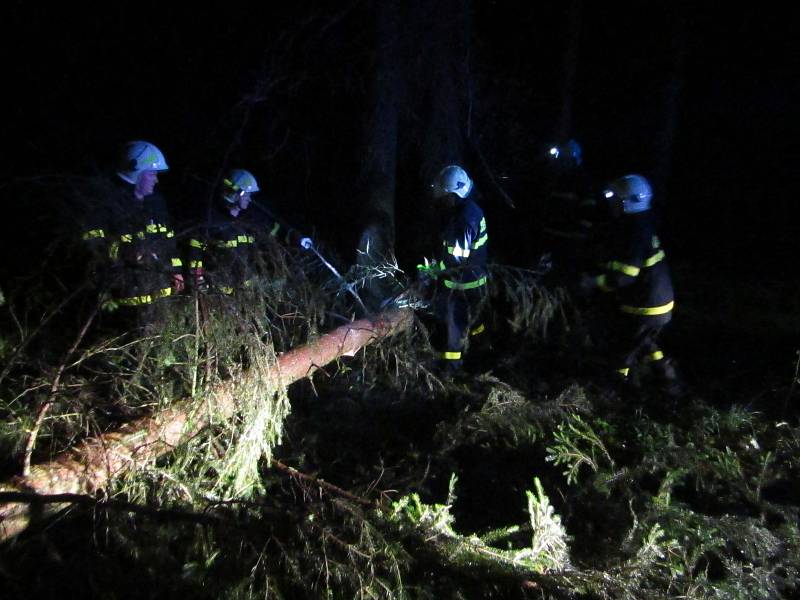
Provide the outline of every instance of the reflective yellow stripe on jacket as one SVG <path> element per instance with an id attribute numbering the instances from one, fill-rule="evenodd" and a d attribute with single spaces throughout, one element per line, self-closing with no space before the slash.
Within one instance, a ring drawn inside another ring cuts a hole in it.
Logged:
<path id="1" fill-rule="evenodd" d="M 620 272 L 631 277 L 637 277 L 640 273 L 642 268 L 650 268 L 662 261 L 665 257 L 664 250 L 660 250 L 645 260 L 641 268 L 634 265 L 630 265 L 619 261 L 611 261 L 605 264 L 606 269 L 614 271 Z"/>
<path id="2" fill-rule="evenodd" d="M 674 306 L 674 301 L 660 306 L 652 307 L 635 307 L 627 305 L 621 305 L 620 310 L 625 313 L 642 316 L 653 316 L 666 314 L 673 310 Z"/>
<path id="3" fill-rule="evenodd" d="M 104 238 L 105 234 L 103 229 L 95 229 L 87 231 L 83 234 L 83 240 L 87 240 L 99 238 Z"/>
<path id="4" fill-rule="evenodd" d="M 465 283 L 456 282 L 449 280 L 443 280 L 444 286 L 450 289 L 463 290 L 467 290 L 477 288 L 482 286 L 487 283 L 487 278 L 488 277 L 484 276 L 477 280 Z"/>
<path id="5" fill-rule="evenodd" d="M 169 296 L 172 294 L 172 288 L 164 288 L 151 295 L 144 295 L 132 297 L 122 298 L 114 300 L 118 305 L 127 306 L 133 306 L 149 304 L 159 298 Z"/>

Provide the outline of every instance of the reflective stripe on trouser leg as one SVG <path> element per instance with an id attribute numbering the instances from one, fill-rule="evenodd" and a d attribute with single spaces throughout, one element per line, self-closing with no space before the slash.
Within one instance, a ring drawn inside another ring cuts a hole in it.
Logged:
<path id="1" fill-rule="evenodd" d="M 479 311 L 483 295 L 481 290 L 455 290 L 439 288 L 434 302 L 437 325 L 435 332 L 436 341 L 434 343 L 439 355 L 444 358 L 443 352 L 451 356 L 450 361 L 457 361 L 464 358 L 464 350 Z M 457 359 L 452 353 L 459 353 Z"/>
<path id="2" fill-rule="evenodd" d="M 469 335 L 470 313 L 470 304 L 464 292 L 460 291 L 453 291 L 449 293 L 446 312 L 447 344 L 446 348 L 450 352 L 458 352 L 458 359 L 462 358 L 462 353 Z"/>
<path id="3" fill-rule="evenodd" d="M 606 331 L 610 364 L 616 368 L 635 368 L 645 362 L 655 365 L 659 365 L 665 363 L 663 353 L 660 359 L 655 360 L 659 355 L 661 349 L 658 343 L 658 338 L 662 328 L 669 322 L 671 315 L 645 316 L 638 316 L 621 313 L 617 318 L 610 317 Z"/>
<path id="4" fill-rule="evenodd" d="M 484 332 L 486 328 L 485 324 L 481 323 L 481 324 L 471 330 L 470 333 L 471 336 L 475 336 L 480 334 Z"/>

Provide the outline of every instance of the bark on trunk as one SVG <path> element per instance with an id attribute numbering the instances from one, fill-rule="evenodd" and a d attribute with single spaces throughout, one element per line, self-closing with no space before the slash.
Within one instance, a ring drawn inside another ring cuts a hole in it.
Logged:
<path id="1" fill-rule="evenodd" d="M 448 0 L 436 3 L 422 2 L 417 4 L 417 16 L 420 20 L 419 29 L 425 51 L 424 58 L 427 91 L 430 103 L 426 130 L 423 142 L 423 156 L 422 173 L 425 181 L 429 184 L 441 168 L 449 164 L 460 164 L 470 171 L 472 166 L 465 164 L 465 143 L 468 121 L 469 89 L 469 33 L 470 13 L 468 0 Z"/>
<path id="2" fill-rule="evenodd" d="M 658 158 L 654 169 L 653 182 L 656 189 L 656 196 L 659 206 L 663 208 L 668 194 L 667 186 L 671 176 L 675 138 L 679 120 L 681 98 L 684 85 L 686 60 L 688 51 L 688 38 L 686 18 L 681 11 L 677 11 L 672 27 L 671 44 L 670 51 L 672 60 L 670 72 L 664 86 L 663 117 L 660 130 L 657 134 L 655 150 Z"/>
<path id="3" fill-rule="evenodd" d="M 23 492 L 41 494 L 94 494 L 105 488 L 112 478 L 142 466 L 167 453 L 197 434 L 208 425 L 210 416 L 206 410 L 207 402 L 185 399 L 154 415 L 136 420 L 115 431 L 86 440 L 48 463 L 33 466 L 28 477 L 18 477 L 0 484 L 0 492 Z M 408 327 L 412 321 L 412 312 L 408 310 L 392 310 L 371 319 L 362 319 L 338 328 L 310 344 L 286 353 L 279 357 L 273 371 L 279 383 L 286 386 L 309 375 L 318 368 L 341 356 L 353 356 L 361 347 L 385 338 Z M 65 508 L 66 504 L 26 503 L 0 503 L 0 542 L 20 534 L 34 521 L 51 515 Z M 240 381 L 220 385 L 213 392 L 216 418 L 233 416 L 238 391 L 249 386 L 246 372 Z"/>
<path id="4" fill-rule="evenodd" d="M 375 36 L 376 55 L 375 72 L 373 76 L 371 102 L 371 116 L 367 123 L 366 140 L 366 150 L 362 170 L 362 179 L 366 188 L 364 210 L 362 216 L 363 228 L 358 245 L 357 263 L 372 268 L 394 257 L 395 233 L 395 200 L 399 121 L 399 107 L 403 101 L 405 88 L 404 71 L 399 63 L 400 25 L 401 15 L 399 3 L 390 1 L 377 5 Z M 393 291 L 383 288 L 385 280 L 375 278 L 368 281 L 363 289 L 367 304 L 375 306 Z"/>
<path id="5" fill-rule="evenodd" d="M 569 4 L 567 30 L 567 45 L 564 54 L 561 87 L 561 107 L 554 139 L 561 143 L 572 136 L 573 113 L 582 25 L 582 2 L 578 0 L 572 0 Z"/>

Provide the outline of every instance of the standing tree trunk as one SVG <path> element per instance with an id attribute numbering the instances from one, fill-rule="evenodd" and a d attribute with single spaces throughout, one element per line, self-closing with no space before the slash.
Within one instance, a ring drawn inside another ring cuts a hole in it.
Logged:
<path id="1" fill-rule="evenodd" d="M 664 83 L 665 87 L 663 105 L 663 117 L 660 130 L 657 135 L 655 150 L 658 158 L 654 170 L 653 181 L 656 191 L 656 197 L 661 205 L 666 195 L 668 182 L 671 176 L 674 143 L 679 117 L 680 102 L 684 84 L 686 56 L 688 50 L 687 25 L 685 16 L 681 10 L 676 10 L 672 26 L 671 45 L 670 49 L 672 61 L 668 79 Z"/>
<path id="2" fill-rule="evenodd" d="M 567 45 L 564 53 L 561 86 L 560 109 L 554 139 L 560 144 L 572 136 L 573 113 L 575 90 L 582 24 L 582 0 L 571 0 L 568 11 L 567 36 Z"/>
<path id="3" fill-rule="evenodd" d="M 422 0 L 388 0 L 375 5 L 376 54 L 372 96 L 362 180 L 367 188 L 364 194 L 363 227 L 359 242 L 358 263 L 364 266 L 373 266 L 394 256 L 397 178 L 399 162 L 416 160 L 417 164 L 399 170 L 415 179 L 408 186 L 414 202 L 405 213 L 414 222 L 403 241 L 404 247 L 425 246 L 417 260 L 428 250 L 429 229 L 435 221 L 427 201 L 427 187 L 438 170 L 448 163 L 463 163 L 467 122 L 468 78 L 469 0 L 442 0 L 433 4 Z M 372 281 L 365 296 L 374 302 L 397 292 L 385 289 L 387 279 Z M 407 151 L 400 157 L 400 147 Z"/>
<path id="4" fill-rule="evenodd" d="M 393 258 L 395 239 L 395 204 L 399 119 L 399 107 L 405 95 L 404 72 L 398 60 L 401 31 L 400 3 L 390 0 L 378 4 L 376 8 L 376 56 L 373 83 L 371 115 L 366 133 L 366 151 L 362 171 L 362 179 L 366 186 L 364 211 L 362 217 L 364 225 L 359 241 L 357 261 L 360 266 L 373 267 Z M 392 290 L 383 289 L 385 280 L 371 279 L 365 289 L 364 297 L 368 305 L 375 306 L 385 297 L 391 294 Z"/>
<path id="5" fill-rule="evenodd" d="M 426 70 L 425 84 L 427 88 L 428 108 L 427 128 L 424 138 L 421 174 L 425 182 L 430 182 L 438 171 L 448 164 L 460 164 L 471 171 L 470 165 L 464 164 L 465 145 L 468 117 L 469 83 L 468 79 L 469 45 L 469 0 L 442 0 L 435 3 L 419 2 L 417 8 L 420 36 L 423 40 L 422 68 Z"/>
<path id="6" fill-rule="evenodd" d="M 430 196 L 430 186 L 436 174 L 446 165 L 458 164 L 465 168 L 471 178 L 475 181 L 477 165 L 467 160 L 466 147 L 469 119 L 469 104 L 471 96 L 468 78 L 470 19 L 469 0 L 443 0 L 433 3 L 417 0 L 415 4 L 415 27 L 418 32 L 418 53 L 416 66 L 419 76 L 416 82 L 421 113 L 417 123 L 425 129 L 419 137 L 422 141 L 417 150 L 420 157 L 416 171 L 419 190 L 414 199 L 414 216 L 418 222 L 414 232 L 416 245 L 421 251 L 419 256 L 434 257 L 441 247 L 440 227 L 441 216 Z"/>

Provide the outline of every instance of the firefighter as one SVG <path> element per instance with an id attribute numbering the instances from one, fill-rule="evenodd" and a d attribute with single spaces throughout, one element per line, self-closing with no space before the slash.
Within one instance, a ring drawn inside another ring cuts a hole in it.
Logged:
<path id="1" fill-rule="evenodd" d="M 258 276 L 259 244 L 268 239 L 282 240 L 289 245 L 311 250 L 314 246 L 312 239 L 281 223 L 260 205 L 256 205 L 255 211 L 249 207 L 253 202 L 252 195 L 260 191 L 257 180 L 249 171 L 242 169 L 232 169 L 225 175 L 219 200 L 213 207 L 207 223 L 190 239 L 189 268 L 193 280 L 199 291 L 204 292 L 210 289 L 230 296 L 238 289 L 252 286 Z"/>
<path id="2" fill-rule="evenodd" d="M 464 354 L 469 336 L 483 332 L 484 326 L 479 320 L 481 306 L 485 297 L 488 273 L 486 268 L 488 235 L 485 217 L 482 210 L 474 200 L 473 183 L 463 168 L 457 165 L 450 165 L 443 168 L 436 177 L 432 185 L 432 193 L 442 214 L 441 246 L 434 262 L 427 260 L 417 267 L 426 278 L 435 280 L 434 312 L 437 324 L 434 341 L 437 347 L 439 363 L 447 371 L 456 371 L 462 366 Z"/>
<path id="3" fill-rule="evenodd" d="M 182 263 L 176 251 L 175 236 L 164 199 L 155 189 L 159 174 L 169 168 L 162 152 L 152 143 L 140 140 L 126 143 L 122 149 L 115 176 L 103 188 L 103 198 L 97 199 L 101 202 L 88 211 L 82 239 L 93 252 L 95 259 L 95 272 L 102 289 L 103 309 L 112 310 L 121 307 L 136 308 L 141 322 L 151 306 L 161 299 L 181 292 L 185 288 L 181 271 Z"/>
<path id="4" fill-rule="evenodd" d="M 665 252 L 657 235 L 651 205 L 653 194 L 650 184 L 642 175 L 628 174 L 615 180 L 602 192 L 611 221 L 606 238 L 607 254 L 598 272 L 581 274 L 579 286 L 584 293 L 599 291 L 611 294 L 612 312 L 603 327 L 616 380 L 630 382 L 635 369 L 648 364 L 670 393 L 680 393 L 682 388 L 673 362 L 665 356 L 658 342 L 661 331 L 671 321 L 674 304 L 673 286 Z"/>

